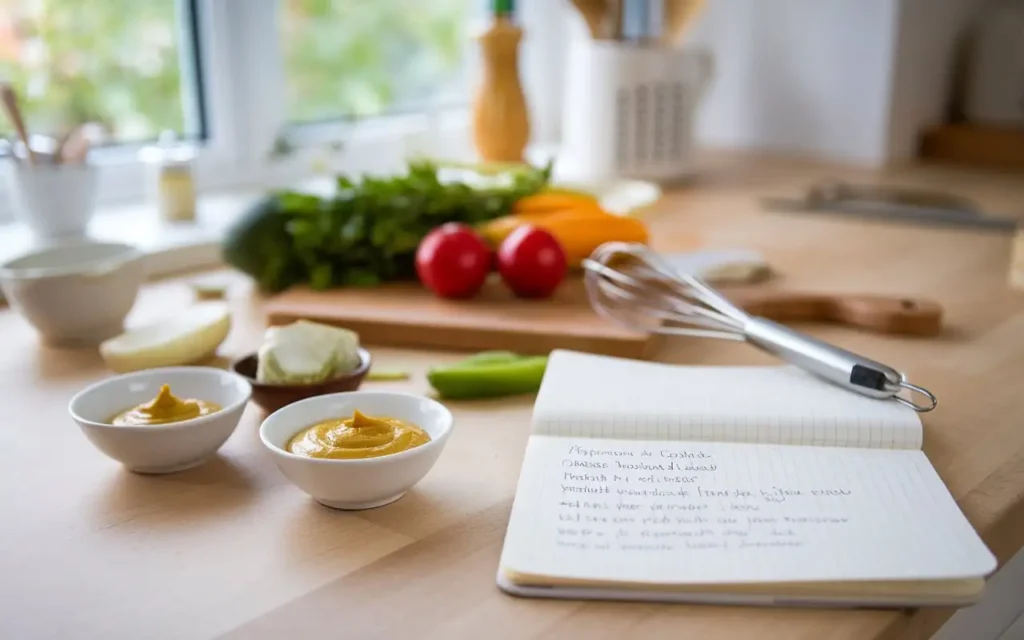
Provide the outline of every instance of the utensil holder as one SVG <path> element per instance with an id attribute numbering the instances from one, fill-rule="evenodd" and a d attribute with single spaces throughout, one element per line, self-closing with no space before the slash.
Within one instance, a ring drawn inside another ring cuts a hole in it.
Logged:
<path id="1" fill-rule="evenodd" d="M 30 165 L 24 161 L 13 164 L 8 173 L 16 211 L 20 219 L 38 239 L 47 240 L 57 238 L 83 236 L 94 213 L 97 179 L 95 167 L 88 165 L 64 165 L 44 164 Z"/>
<path id="2" fill-rule="evenodd" d="M 713 75 L 713 58 L 708 51 L 649 47 L 625 42 L 578 40 L 571 43 L 563 120 L 562 169 L 567 176 L 577 179 L 633 178 L 666 182 L 686 177 L 693 172 L 693 131 L 695 115 Z"/>

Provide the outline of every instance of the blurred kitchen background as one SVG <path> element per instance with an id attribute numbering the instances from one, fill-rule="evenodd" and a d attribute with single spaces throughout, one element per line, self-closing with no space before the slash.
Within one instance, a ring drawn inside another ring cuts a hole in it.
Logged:
<path id="1" fill-rule="evenodd" d="M 583 18 L 588 3 L 565 0 L 464 0 L 347 2 L 324 0 L 0 0 L 0 76 L 17 92 L 26 127 L 42 152 L 66 139 L 76 126 L 89 143 L 88 160 L 97 171 L 96 208 L 145 200 L 148 164 L 187 163 L 198 194 L 293 183 L 319 171 L 391 171 L 413 154 L 476 159 L 468 114 L 481 73 L 479 43 L 472 38 L 502 7 L 523 31 L 518 70 L 529 112 L 529 158 L 554 155 L 561 163 L 574 155 L 572 123 L 582 121 L 587 138 L 609 138 L 607 152 L 623 172 L 667 182 L 693 176 L 705 149 L 780 154 L 880 170 L 910 162 L 954 163 L 994 171 L 1024 171 L 1024 0 L 607 0 L 596 10 L 619 14 L 618 30 L 596 34 Z M 630 62 L 671 76 L 679 65 L 663 53 L 677 48 L 706 54 L 712 63 L 705 87 L 692 77 L 672 80 L 686 92 L 637 96 L 632 113 L 651 112 L 650 146 L 632 129 L 604 125 L 623 114 L 623 105 L 592 98 L 616 78 L 592 53 L 604 46 L 654 52 L 661 62 Z M 622 165 L 623 144 L 641 145 L 635 153 L 669 156 L 657 118 L 673 123 L 681 112 L 688 122 L 675 148 L 684 158 L 653 173 Z M 17 153 L 18 140 L 8 118 L 0 119 L 0 135 L 8 140 L 0 155 Z M 9 185 L 0 195 L 0 221 L 14 221 Z M 685 5 L 690 17 L 678 28 L 668 14 Z M 601 179 L 609 167 L 588 166 L 584 178 Z M 587 147 L 574 149 L 577 156 L 595 155 Z M 0 229 L 0 246 L 14 241 Z"/>

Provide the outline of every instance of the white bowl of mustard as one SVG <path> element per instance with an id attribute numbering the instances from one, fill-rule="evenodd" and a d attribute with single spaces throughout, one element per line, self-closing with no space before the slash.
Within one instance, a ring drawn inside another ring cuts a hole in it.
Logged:
<path id="1" fill-rule="evenodd" d="M 185 366 L 157 368 L 111 377 L 86 388 L 73 397 L 69 405 L 69 412 L 91 443 L 102 452 L 134 472 L 157 474 L 177 472 L 197 466 L 213 457 L 235 429 L 251 395 L 251 385 L 242 377 L 232 372 L 211 367 Z"/>
<path id="2" fill-rule="evenodd" d="M 260 437 L 281 471 L 289 480 L 321 504 L 335 509 L 358 510 L 383 506 L 400 498 L 429 472 L 442 452 L 453 427 L 453 415 L 441 404 L 427 397 L 393 392 L 355 391 L 313 397 L 283 407 L 266 418 L 260 428 Z"/>

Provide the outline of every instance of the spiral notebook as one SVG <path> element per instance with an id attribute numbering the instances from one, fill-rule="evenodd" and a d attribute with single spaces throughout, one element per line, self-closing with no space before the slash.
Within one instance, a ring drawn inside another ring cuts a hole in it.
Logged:
<path id="1" fill-rule="evenodd" d="M 978 600 L 997 561 L 974 530 L 921 450 L 923 430 L 918 414 L 899 403 L 862 397 L 790 367 L 682 367 L 563 351 L 553 352 L 534 407 L 533 422 L 498 569 L 497 585 L 512 595 L 561 598 L 647 600 L 776 605 L 882 606 L 966 605 Z"/>

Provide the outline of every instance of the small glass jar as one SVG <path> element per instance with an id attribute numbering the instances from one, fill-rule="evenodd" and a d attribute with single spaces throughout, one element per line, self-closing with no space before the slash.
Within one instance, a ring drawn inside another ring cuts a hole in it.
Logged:
<path id="1" fill-rule="evenodd" d="M 147 182 L 149 199 L 156 204 L 161 219 L 167 222 L 193 222 L 196 218 L 196 195 L 193 172 L 195 150 L 191 145 L 176 143 L 174 132 L 166 131 L 161 134 L 157 145 L 144 148 L 139 153 L 140 159 L 147 165 L 148 171 Z"/>

